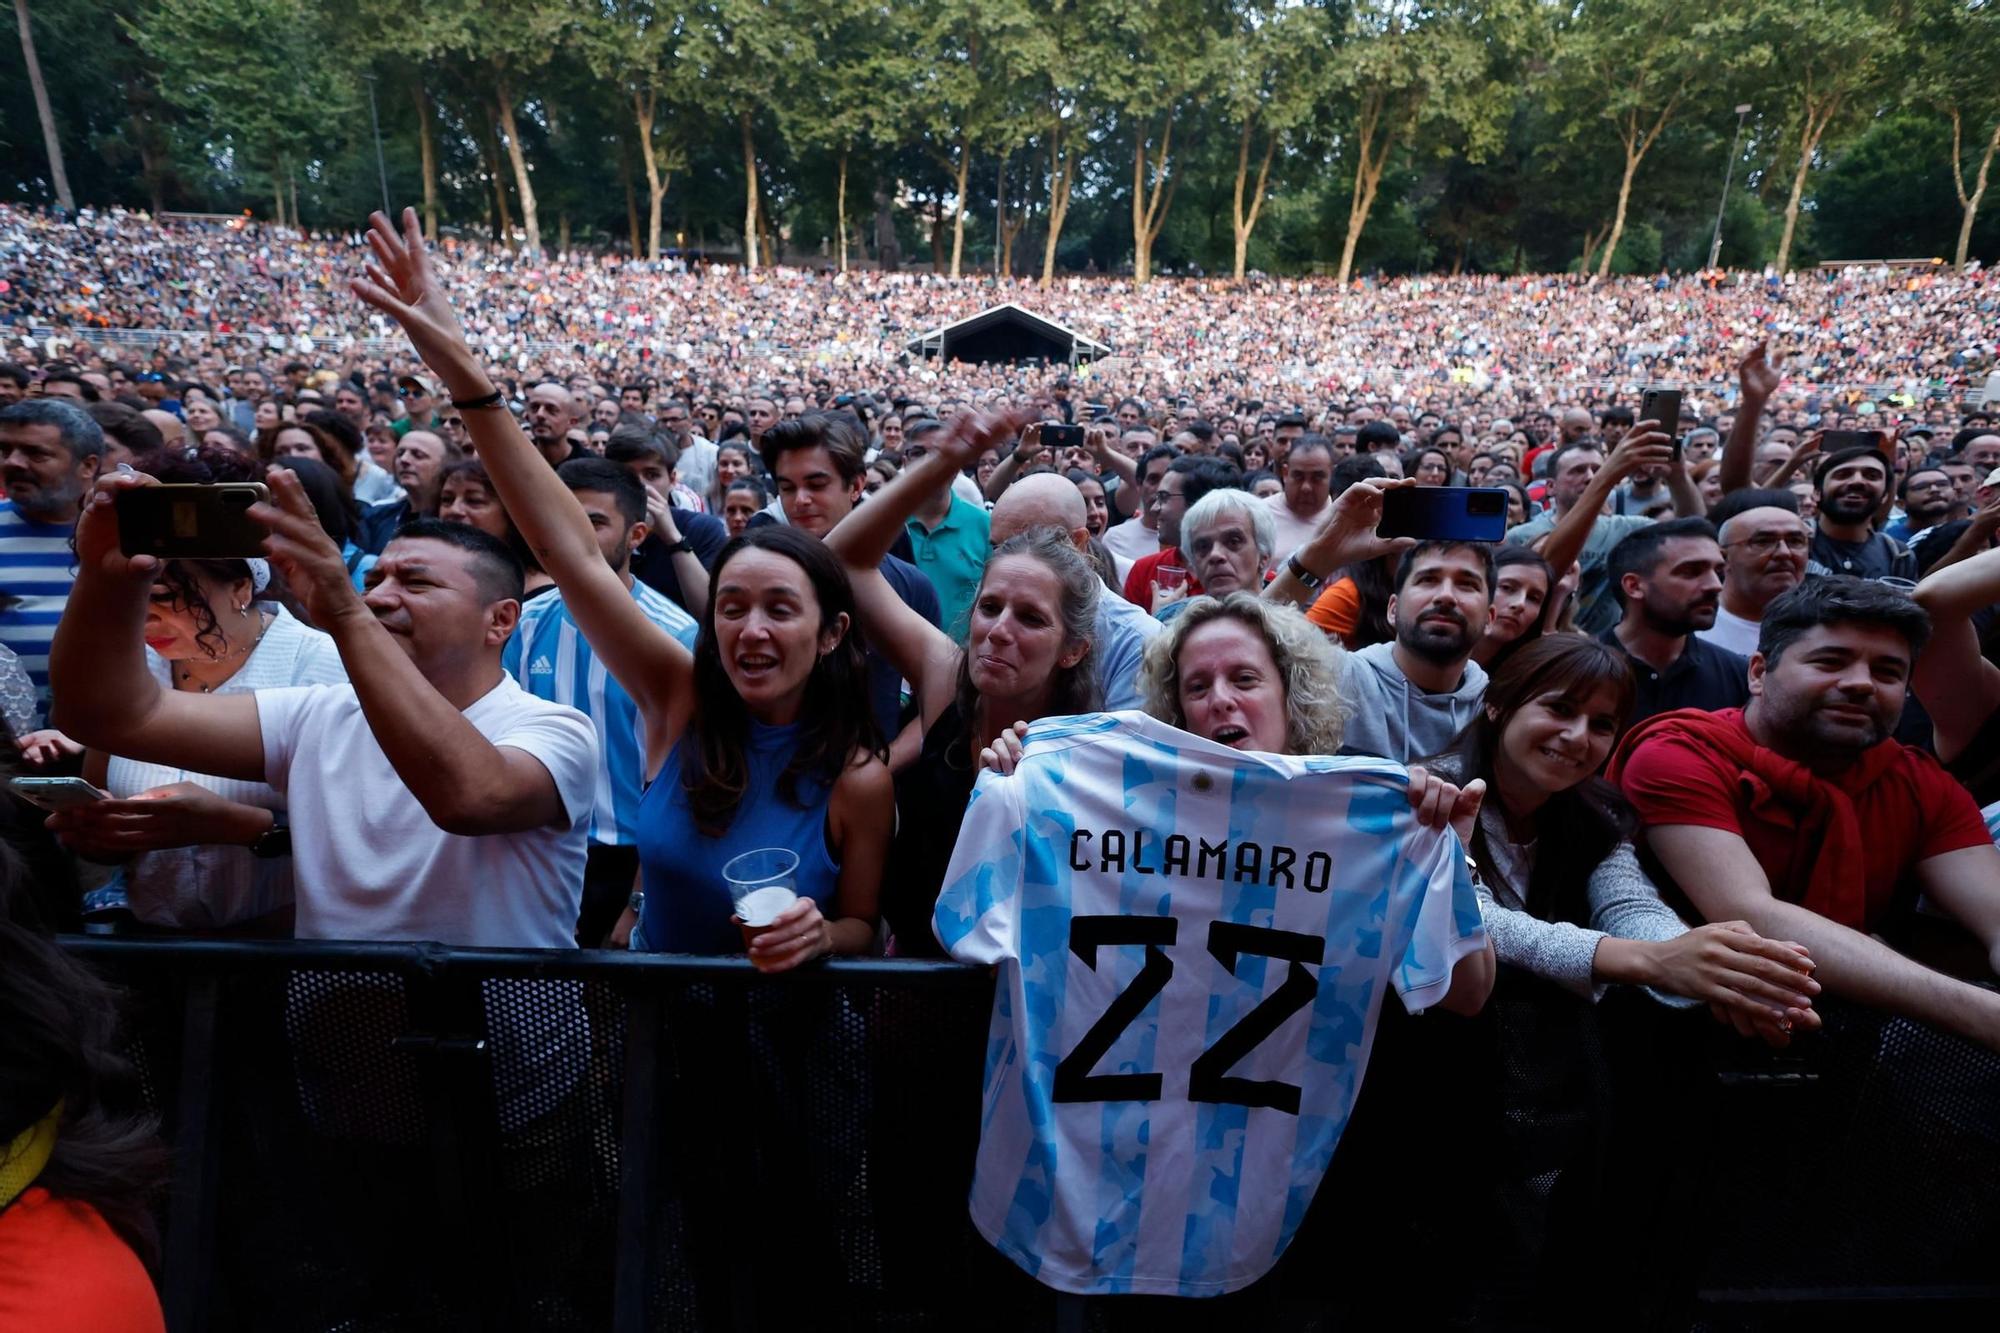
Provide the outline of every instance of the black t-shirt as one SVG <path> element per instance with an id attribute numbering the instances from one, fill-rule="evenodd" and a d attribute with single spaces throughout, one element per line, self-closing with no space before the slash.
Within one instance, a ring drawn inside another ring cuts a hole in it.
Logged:
<path id="1" fill-rule="evenodd" d="M 885 866 L 880 907 L 895 936 L 897 956 L 933 958 L 946 957 L 931 928 L 932 914 L 953 852 L 976 775 L 969 721 L 955 704 L 935 720 L 925 735 L 920 756 L 895 778 L 898 825 Z"/>
<path id="2" fill-rule="evenodd" d="M 1816 527 L 1810 549 L 1811 573 L 1846 575 L 1867 579 L 1895 577 L 1914 581 L 1918 575 L 1916 558 L 1901 544 L 1881 533 L 1872 533 L 1865 542 L 1853 543 L 1834 539 Z"/>
<path id="3" fill-rule="evenodd" d="M 633 553 L 631 567 L 634 577 L 681 606 L 698 620 L 706 612 L 706 605 L 688 605 L 673 566 L 673 555 L 659 535 L 650 534 Z M 727 527 L 714 516 L 677 508 L 674 513 L 675 522 L 685 539 L 693 546 L 695 555 L 705 569 L 709 569 L 728 540 Z"/>
<path id="4" fill-rule="evenodd" d="M 1627 725 L 1633 725 L 1656 714 L 1682 708 L 1695 708 L 1711 711 L 1746 706 L 1749 700 L 1746 658 L 1694 635 L 1689 635 L 1678 658 L 1662 673 L 1625 650 L 1614 628 L 1601 635 L 1601 642 L 1626 653 L 1636 686 L 1633 711 Z"/>

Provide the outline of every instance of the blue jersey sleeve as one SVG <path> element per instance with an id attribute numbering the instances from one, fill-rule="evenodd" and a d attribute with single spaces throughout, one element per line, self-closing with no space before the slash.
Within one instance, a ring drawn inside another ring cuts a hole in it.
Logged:
<path id="1" fill-rule="evenodd" d="M 1015 921 L 1019 909 L 1027 822 L 1021 806 L 1021 777 L 1003 777 L 990 772 L 981 774 L 969 802 L 934 911 L 933 931 L 942 946 L 960 962 L 994 964 L 1014 956 Z"/>
<path id="2" fill-rule="evenodd" d="M 1448 993 L 1453 966 L 1461 959 L 1487 943 L 1483 919 L 1462 845 L 1454 833 L 1414 828 L 1408 839 L 1396 873 L 1402 878 L 1396 894 L 1410 921 L 1393 982 L 1407 1010 L 1415 1014 L 1437 1003 Z"/>

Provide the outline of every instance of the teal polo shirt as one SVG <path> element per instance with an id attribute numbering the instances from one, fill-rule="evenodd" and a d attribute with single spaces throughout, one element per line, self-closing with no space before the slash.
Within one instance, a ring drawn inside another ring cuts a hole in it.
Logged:
<path id="1" fill-rule="evenodd" d="M 940 602 L 940 626 L 955 639 L 962 638 L 967 626 L 969 610 L 977 594 L 989 552 L 990 521 L 986 510 L 953 494 L 947 514 L 935 528 L 927 530 L 918 518 L 907 523 L 915 567 L 932 583 Z"/>

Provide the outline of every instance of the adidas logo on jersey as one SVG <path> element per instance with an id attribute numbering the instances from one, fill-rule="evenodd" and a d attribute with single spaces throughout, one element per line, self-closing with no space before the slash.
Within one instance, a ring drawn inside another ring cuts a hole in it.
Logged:
<path id="1" fill-rule="evenodd" d="M 551 661 L 545 656 L 538 656 L 532 663 L 530 667 L 530 675 L 539 676 L 546 676 L 553 675 L 555 670 Z"/>

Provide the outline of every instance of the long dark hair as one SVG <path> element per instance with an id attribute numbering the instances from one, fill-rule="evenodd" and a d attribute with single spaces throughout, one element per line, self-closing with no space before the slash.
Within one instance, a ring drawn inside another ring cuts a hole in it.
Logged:
<path id="1" fill-rule="evenodd" d="M 1494 551 L 1492 590 L 1497 597 L 1499 577 L 1505 569 L 1513 567 L 1538 568 L 1544 577 L 1544 603 L 1519 637 L 1502 647 L 1487 665 L 1489 677 L 1525 646 L 1543 636 L 1549 629 L 1548 623 L 1555 598 L 1557 578 L 1550 566 L 1539 554 L 1524 547 L 1504 542 Z"/>
<path id="2" fill-rule="evenodd" d="M 1495 758 L 1507 725 L 1525 704 L 1552 692 L 1581 703 L 1603 685 L 1613 688 L 1621 731 L 1633 707 L 1636 687 L 1624 654 L 1587 636 L 1557 632 L 1526 643 L 1489 676 L 1481 711 L 1432 762 L 1442 775 L 1459 784 L 1483 777 L 1489 782 L 1488 801 L 1494 800 Z M 1600 776 L 1592 775 L 1577 785 L 1549 797 L 1539 816 L 1540 837 L 1526 897 L 1528 910 L 1540 919 L 1586 925 L 1590 917 L 1587 887 L 1592 872 L 1635 830 L 1637 818 L 1620 793 Z M 1476 860 L 1490 865 L 1483 822 L 1475 831 L 1470 851 Z"/>
<path id="3" fill-rule="evenodd" d="M 722 549 L 711 572 L 710 595 L 694 654 L 694 696 L 702 702 L 689 722 L 682 780 L 697 827 L 705 836 L 718 837 L 728 830 L 747 788 L 749 776 L 747 746 L 752 718 L 723 665 L 715 631 L 716 597 L 729 561 L 748 549 L 764 550 L 792 561 L 804 571 L 818 601 L 821 630 L 845 612 L 851 629 L 811 668 L 800 713 L 801 742 L 777 783 L 780 797 L 799 806 L 802 781 L 832 785 L 861 752 L 887 761 L 887 749 L 867 702 L 865 657 L 859 638 L 853 593 L 843 566 L 819 540 L 790 527 L 768 524 L 749 528 Z"/>
<path id="4" fill-rule="evenodd" d="M 1394 557 L 1384 556 L 1357 562 L 1346 567 L 1344 574 L 1355 582 L 1359 603 L 1355 631 L 1345 639 L 1350 651 L 1394 640 L 1396 631 L 1388 616 L 1388 601 L 1394 593 Z"/>
<path id="5" fill-rule="evenodd" d="M 47 938 L 14 920 L 9 900 L 20 874 L 12 849 L 0 842 L 0 1143 L 31 1127 L 60 1102 L 63 1108 L 51 1157 L 33 1183 L 58 1198 L 83 1202 L 94 1208 L 150 1269 L 158 1264 L 158 1235 L 151 1206 L 167 1176 L 167 1158 L 153 1118 L 134 1110 L 136 1082 L 116 1045 L 116 993 Z"/>

